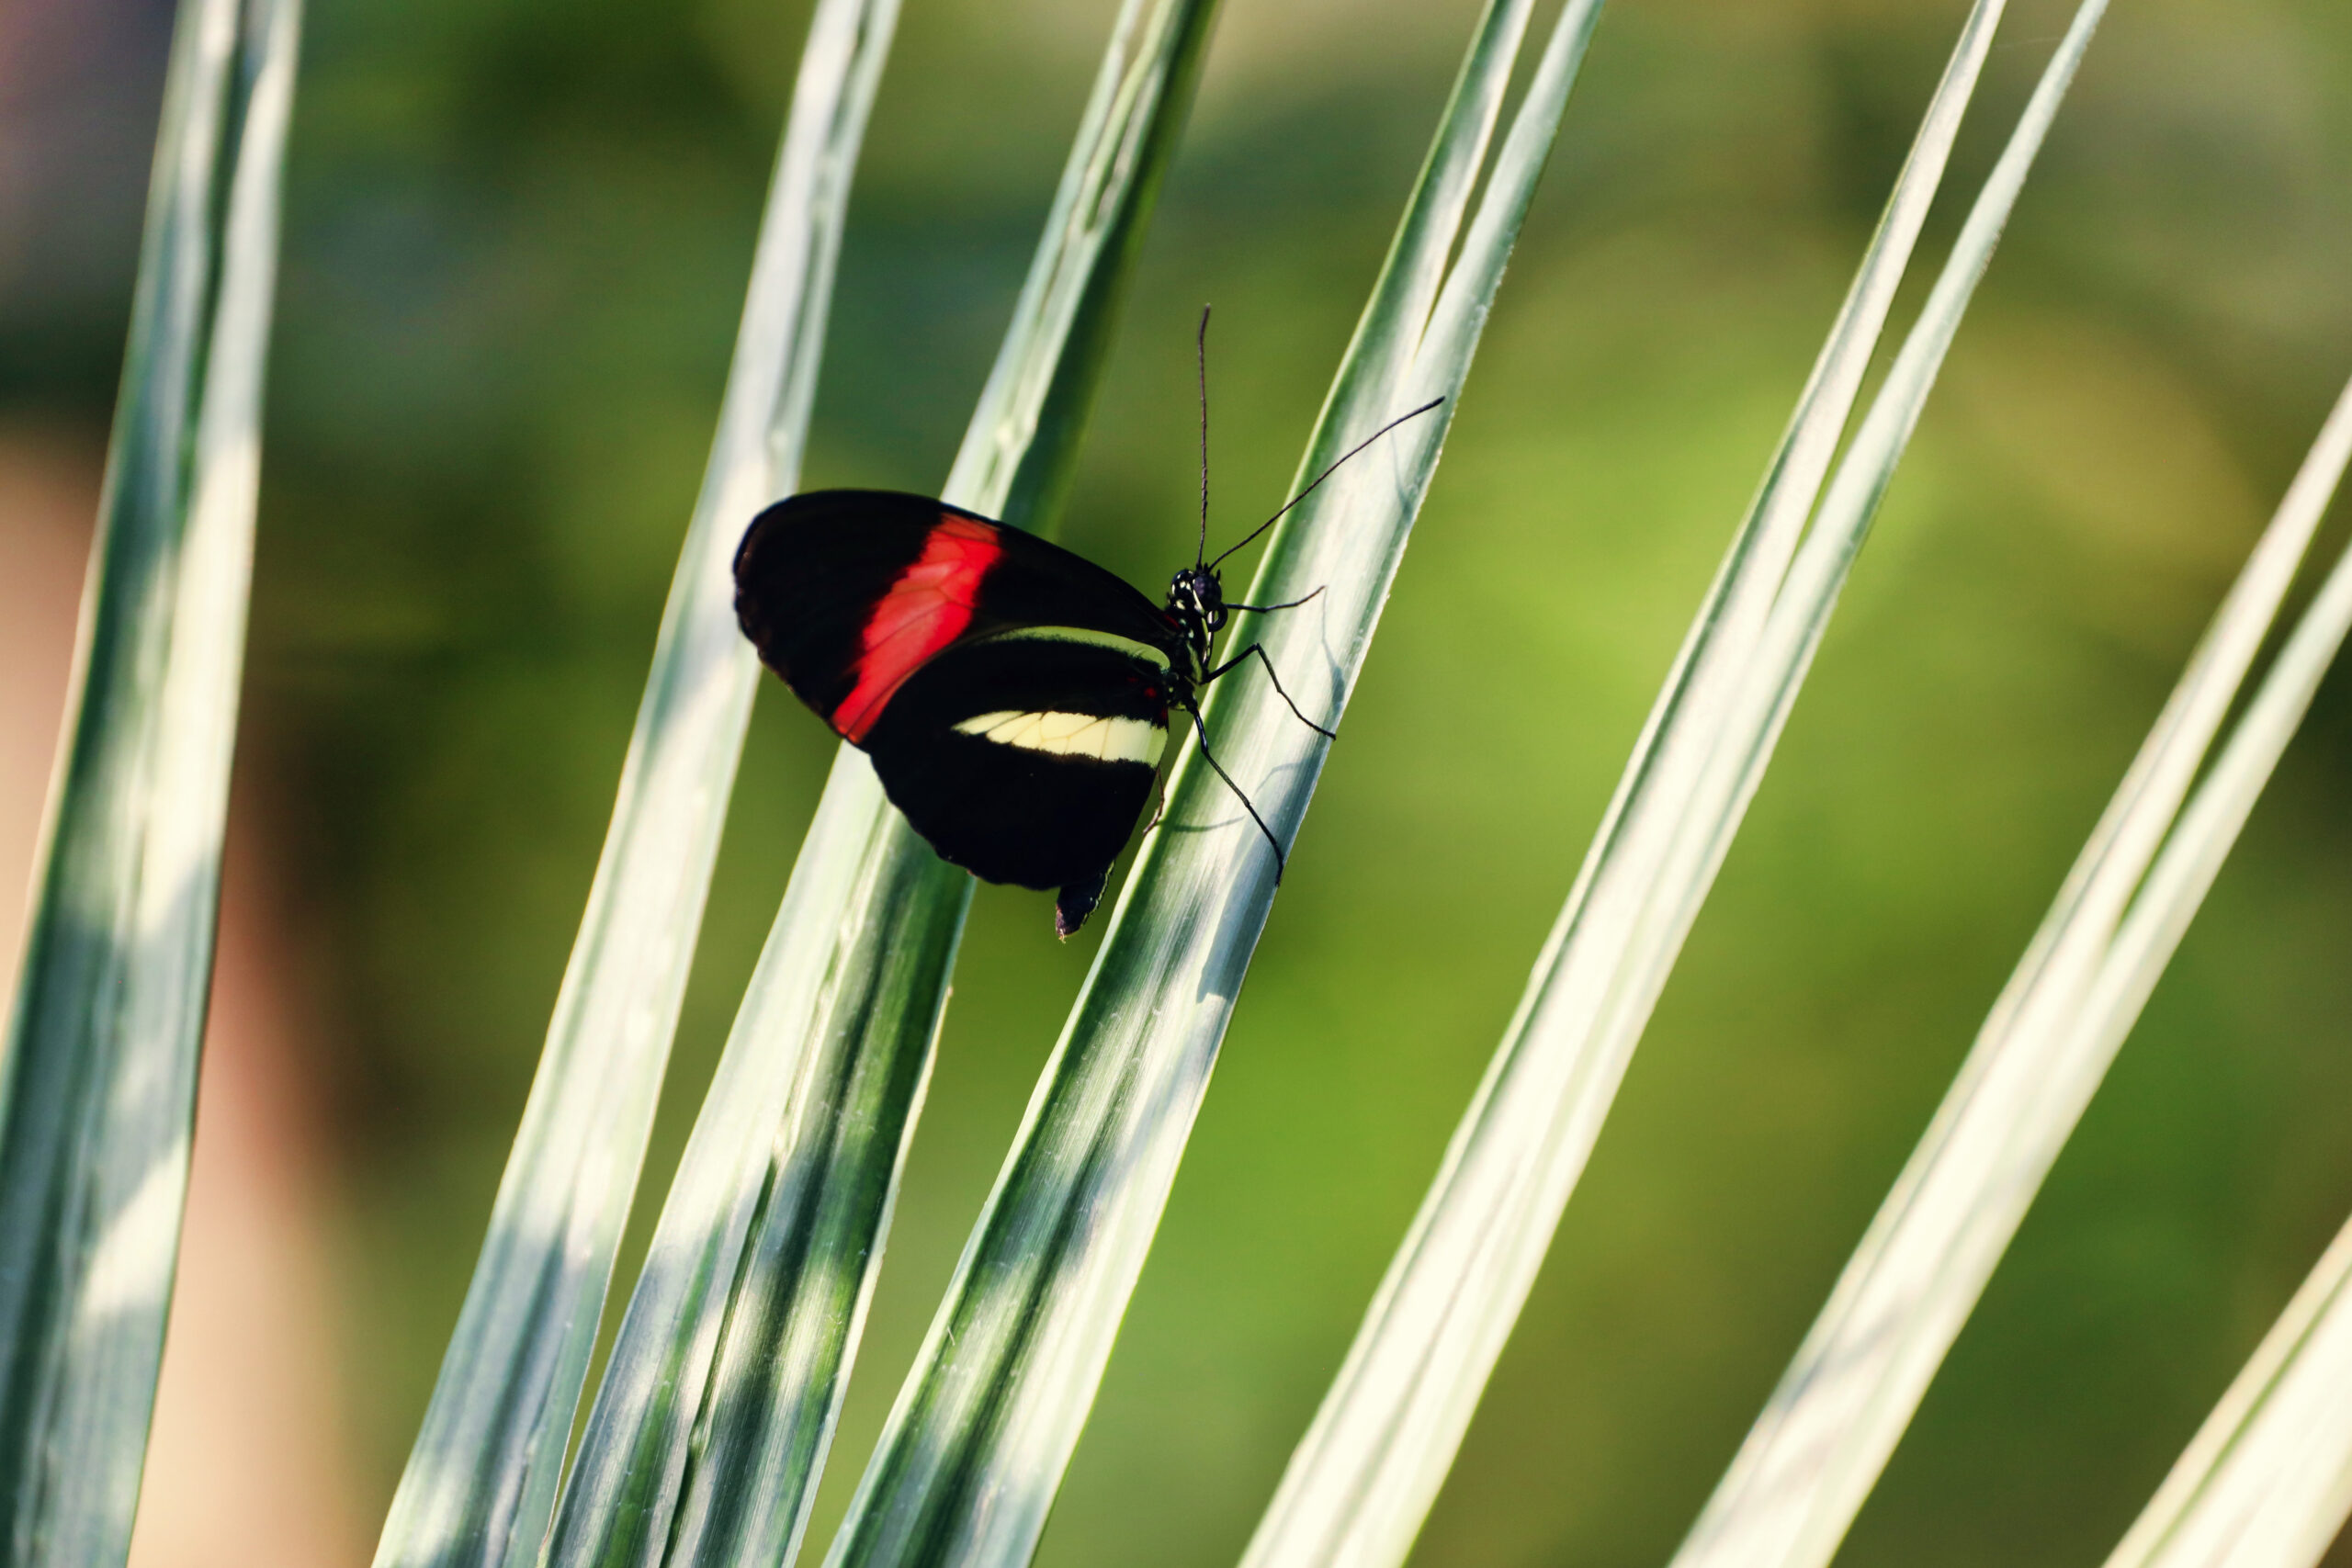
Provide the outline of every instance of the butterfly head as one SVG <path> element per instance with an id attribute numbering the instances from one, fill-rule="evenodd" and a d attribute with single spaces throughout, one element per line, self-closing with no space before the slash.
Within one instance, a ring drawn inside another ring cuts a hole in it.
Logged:
<path id="1" fill-rule="evenodd" d="M 1168 611 L 1183 629 L 1187 641 L 1200 656 L 1205 657 L 1214 636 L 1226 626 L 1228 615 L 1218 573 L 1214 566 L 1182 569 L 1172 576 L 1168 593 Z"/>

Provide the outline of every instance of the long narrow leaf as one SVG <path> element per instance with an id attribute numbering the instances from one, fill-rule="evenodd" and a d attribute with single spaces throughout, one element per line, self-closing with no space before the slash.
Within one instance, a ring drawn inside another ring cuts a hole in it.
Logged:
<path id="1" fill-rule="evenodd" d="M 1402 1562 L 1452 1461 L 1487 1377 L 1525 1298 L 1643 1019 L 1623 1019 L 1615 1063 L 1572 1033 L 1579 970 L 1595 984 L 1629 958 L 1637 932 L 1628 909 L 1658 879 L 1667 832 L 1689 809 L 1699 770 L 1722 734 L 1733 693 L 1752 666 L 1763 626 L 1826 472 L 2001 18 L 2001 0 L 1985 0 L 1971 13 L 1879 226 L 1761 485 L 1659 694 L 1515 1020 L 1453 1143 L 1440 1174 L 1245 1556 L 1250 1568 Z"/>
<path id="2" fill-rule="evenodd" d="M 2110 1568 L 2308 1568 L 2324 1554 L 2352 1511 L 2352 1312 L 2344 1286 L 2352 1270 L 2352 1228 L 2330 1248 L 2110 1561 Z M 2084 1100 L 2137 1017 L 2352 627 L 2352 549 L 2347 549 L 2306 612 L 2148 876 L 2087 994 L 2073 1048 L 2056 1062 L 2057 1096 Z M 2352 388 L 2347 390 L 2296 488 L 2315 514 L 2352 455 Z"/>
<path id="3" fill-rule="evenodd" d="M 241 676 L 259 471 L 263 368 L 274 299 L 280 175 L 297 62 L 299 0 L 185 0 L 177 18 L 130 339 L 77 654 L 72 729 L 55 780 L 33 921 L 0 1066 L 0 1562 L 27 1568 L 115 1568 L 127 1555 L 165 1326 L 187 1170 L 195 1087 L 212 964 L 221 849 Z"/>
<path id="4" fill-rule="evenodd" d="M 2286 739 L 2343 630 L 2330 620 L 2347 573 L 2339 566 L 2159 859 L 2157 853 L 2352 454 L 2352 389 L 2347 389 L 1989 1018 L 1937 1115 L 1678 1559 L 1678 1563 L 1812 1565 L 1828 1562 L 2202 897 Z"/>
<path id="5" fill-rule="evenodd" d="M 786 1563 L 796 1554 L 879 1261 L 906 1142 L 920 1102 L 970 890 L 970 877 L 939 861 L 887 805 L 862 754 L 843 747 L 673 1186 L 595 1405 L 551 1548 L 555 1563 Z M 1191 95 L 1215 6 L 1196 0 L 1130 3 L 1114 32 L 1013 321 L 947 485 L 951 499 L 1032 527 L 1046 522 L 1069 471 L 1089 397 L 1115 321 L 1116 303 Z"/>
<path id="6" fill-rule="evenodd" d="M 824 0 L 813 21 L 758 244 L 741 332 L 709 463 L 671 591 L 602 858 L 474 1278 L 377 1551 L 378 1568 L 475 1564 L 526 1568 L 538 1558 L 681 1004 L 759 668 L 734 626 L 729 565 L 743 517 L 797 483 L 851 175 L 897 10 L 897 0 Z"/>
<path id="7" fill-rule="evenodd" d="M 1139 853 L 1090 976 L 830 1556 L 833 1568 L 946 1563 L 1014 1566 L 1028 1562 L 1103 1371 L 1274 890 L 1275 863 L 1254 825 L 1193 747 L 1177 763 L 1164 821 Z M 1462 227 L 1474 174 L 1464 150 L 1484 145 L 1526 24 L 1521 5 L 1488 6 L 1392 254 L 1341 367 L 1301 471 L 1312 473 L 1389 415 L 1433 395 L 1457 395 L 1599 12 L 1598 0 L 1570 0 L 1538 68 L 1451 274 L 1442 265 Z M 1444 415 L 1403 429 L 1295 510 L 1271 543 L 1250 599 L 1262 603 L 1323 591 L 1307 610 L 1242 624 L 1232 646 L 1260 640 L 1308 712 L 1331 724 L 1343 708 L 1443 442 Z M 1220 759 L 1284 843 L 1293 840 L 1323 760 L 1324 743 L 1264 685 L 1219 686 L 1208 722 Z"/>
<path id="8" fill-rule="evenodd" d="M 1302 480 L 1324 469 L 1352 445 L 1352 437 L 1397 412 L 1392 406 L 1447 275 L 1447 265 L 1502 108 L 1532 11 L 1532 0 L 1488 0 L 1440 118 L 1439 127 L 1374 285 L 1321 411 L 1299 476 Z"/>
<path id="9" fill-rule="evenodd" d="M 2112 1556 L 2106 1568 L 2311 1568 L 2321 1561 L 2352 1513 L 2352 1223 L 2333 1242 Z"/>

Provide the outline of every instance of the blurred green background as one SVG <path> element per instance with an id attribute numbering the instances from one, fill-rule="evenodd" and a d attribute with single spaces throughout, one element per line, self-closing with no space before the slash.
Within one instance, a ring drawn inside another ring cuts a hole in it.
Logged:
<path id="1" fill-rule="evenodd" d="M 1634 1066 L 1415 1561 L 1464 1566 L 1658 1564 L 1690 1524 L 1907 1151 L 2352 360 L 2352 15 L 2338 0 L 2119 0 L 1950 363 L 1770 775 Z M 806 0 L 312 0 L 288 192 L 238 827 L 281 870 L 325 1023 L 305 1068 L 317 1076 L 332 1159 L 323 1196 L 357 1517 L 373 1530 L 428 1393 L 585 897 L 671 565 L 707 449 Z M 1228 1040 L 1165 1224 L 1043 1550 L 1051 1568 L 1228 1563 L 1313 1408 L 1516 998 L 1646 705 L 1809 365 L 1965 9 L 1962 0 L 1618 0 L 1604 20 L 1485 345 L 1445 461 Z M 2144 1020 L 1944 1370 L 1840 1562 L 2088 1564 L 2103 1558 L 2352 1204 L 2352 682 L 2326 690 Z M 1190 322 L 1215 304 L 1218 527 L 1230 536 L 1282 500 L 1476 14 L 1471 0 L 1229 0 L 1100 401 L 1062 538 L 1133 579 L 1156 583 L 1185 547 L 1193 500 Z M 1007 317 L 1114 9 L 1113 0 L 909 0 L 853 208 L 806 482 L 933 489 Z M 103 430 L 118 366 L 168 11 L 163 0 L 21 0 L 0 48 L 42 45 L 65 63 L 16 73 L 0 181 L 0 417 L 62 438 Z M 885 1274 L 812 1540 L 822 1541 L 854 1479 L 1087 963 L 1053 942 L 1044 898 L 981 889 Z M 821 780 L 830 738 L 777 689 L 764 692 L 743 766 L 637 1230 L 641 1239 L 757 949 Z M 1928 244 L 1931 262 L 1972 195 L 2068 9 L 2017 0 Z"/>

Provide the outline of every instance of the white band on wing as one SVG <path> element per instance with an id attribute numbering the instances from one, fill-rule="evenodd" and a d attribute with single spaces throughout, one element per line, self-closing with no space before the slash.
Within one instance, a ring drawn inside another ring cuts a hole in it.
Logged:
<path id="1" fill-rule="evenodd" d="M 1135 761 L 1156 767 L 1164 750 L 1167 731 L 1145 719 L 1067 713 L 1002 711 L 976 716 L 955 726 L 956 731 L 1001 744 L 1049 754 L 1086 757 L 1110 762 Z"/>
<path id="2" fill-rule="evenodd" d="M 989 642 L 1046 641 L 1101 648 L 1142 660 L 1163 671 L 1170 668 L 1168 657 L 1162 650 L 1148 644 L 1114 634 L 1083 628 L 1047 625 L 1014 627 L 993 633 L 976 640 Z"/>

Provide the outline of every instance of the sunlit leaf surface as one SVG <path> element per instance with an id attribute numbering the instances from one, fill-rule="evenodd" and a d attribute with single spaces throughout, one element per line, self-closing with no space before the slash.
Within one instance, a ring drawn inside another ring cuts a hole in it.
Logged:
<path id="1" fill-rule="evenodd" d="M 300 11 L 297 0 L 185 0 L 177 17 L 128 349 L 84 615 L 67 746 L 58 770 L 28 945 L 0 1064 L 0 1561 L 30 1568 L 114 1568 L 127 1554 L 165 1326 L 187 1170 L 195 1085 L 212 964 L 221 847 L 243 659 L 259 468 L 261 390 L 274 295 L 281 165 L 292 99 Z"/>
<path id="2" fill-rule="evenodd" d="M 2109 1562 L 2106 1568 L 2310 1568 L 2321 1561 L 2352 1513 L 2352 1224 L 2336 1237 Z"/>
<path id="3" fill-rule="evenodd" d="M 538 1560 L 679 1010 L 759 668 L 734 625 L 730 562 L 745 517 L 797 483 L 851 175 L 897 11 L 896 0 L 824 0 L 814 19 L 755 256 L 744 316 L 706 478 L 678 563 L 601 862 L 468 1296 L 377 1551 L 379 1567 L 475 1564 L 524 1568 Z"/>
<path id="4" fill-rule="evenodd" d="M 827 1562 L 831 1565 L 1022 1564 L 1030 1558 L 1101 1378 L 1276 886 L 1276 861 L 1255 824 L 1194 745 L 1178 761 L 1163 821 L 1146 838 L 1089 979 Z M 1302 483 L 1394 417 L 1441 396 L 1445 407 L 1396 430 L 1314 492 L 1275 532 L 1246 602 L 1269 604 L 1317 594 L 1297 611 L 1238 619 L 1226 648 L 1261 644 L 1306 714 L 1334 727 L 1345 706 L 1442 444 L 1445 428 L 1600 9 L 1578 0 L 1563 12 L 1472 218 L 1468 207 L 1528 21 L 1528 6 L 1499 0 L 1484 13 L 1424 171 L 1301 467 Z M 1217 757 L 1283 844 L 1295 838 L 1328 746 L 1255 671 L 1216 686 L 1207 725 Z"/>
<path id="5" fill-rule="evenodd" d="M 940 861 L 887 803 L 862 752 L 842 747 L 668 1201 L 591 1417 L 550 1548 L 557 1563 L 786 1562 L 797 1550 L 880 1258 L 908 1135 L 922 1097 L 972 882 Z M 1190 98 L 1215 6 L 1197 0 L 1136 0 L 1116 26 L 1020 303 L 946 488 L 948 499 L 1024 527 L 1047 522 L 1074 457 L 1088 400 L 1115 323 L 1118 299 Z"/>
<path id="6" fill-rule="evenodd" d="M 2352 452 L 2352 393 L 2346 393 L 2231 592 L 1985 1023 L 1954 1084 L 1684 1550 L 1695 1561 L 1816 1564 L 1831 1557 L 2203 897 L 2342 636 L 2343 567 L 2305 617 L 2186 813 L 2180 805 L 2256 653 Z"/>
<path id="7" fill-rule="evenodd" d="M 2118 1550 L 2109 1568 L 2309 1568 L 2325 1553 L 2352 1511 L 2352 1228 L 2329 1248 Z M 2028 1132 L 2079 1108 L 2126 1037 L 2352 627 L 2352 551 L 2346 552 L 2301 617 L 2206 779 L 2199 787 L 2103 954 L 2068 1032 L 2045 1049 L 2052 1111 L 2030 1119 Z M 2199 663 L 2242 666 L 2267 626 L 2300 548 L 2313 532 L 2352 456 L 2352 387 L 2348 387 L 2201 653 Z M 2209 728 L 2201 713 L 2181 717 L 2182 729 Z M 2235 692 L 2233 683 L 2206 700 L 2218 708 Z"/>
<path id="8" fill-rule="evenodd" d="M 1657 994 L 1745 804 L 1702 793 L 1727 743 L 1770 722 L 1756 695 L 1741 701 L 1787 575 L 2002 16 L 2000 0 L 1986 0 L 1970 15 L 1881 223 L 1754 502 L 1669 672 L 1513 1023 L 1316 1420 L 1296 1451 L 1244 1561 L 1255 1568 L 1402 1562 L 1447 1471 L 1532 1280 Z M 1719 847 L 1701 864 L 1669 860 L 1677 840 L 1697 828 Z M 1927 390 L 1917 355 L 1906 392 L 1880 407 L 1898 412 Z M 1858 542 L 1871 507 L 1830 515 Z M 1900 438 L 1870 448 L 1888 470 L 1901 457 Z M 1791 682 L 1801 677 L 1800 650 L 1785 649 L 1780 669 Z M 1842 575 L 1816 587 L 1833 597 Z"/>

